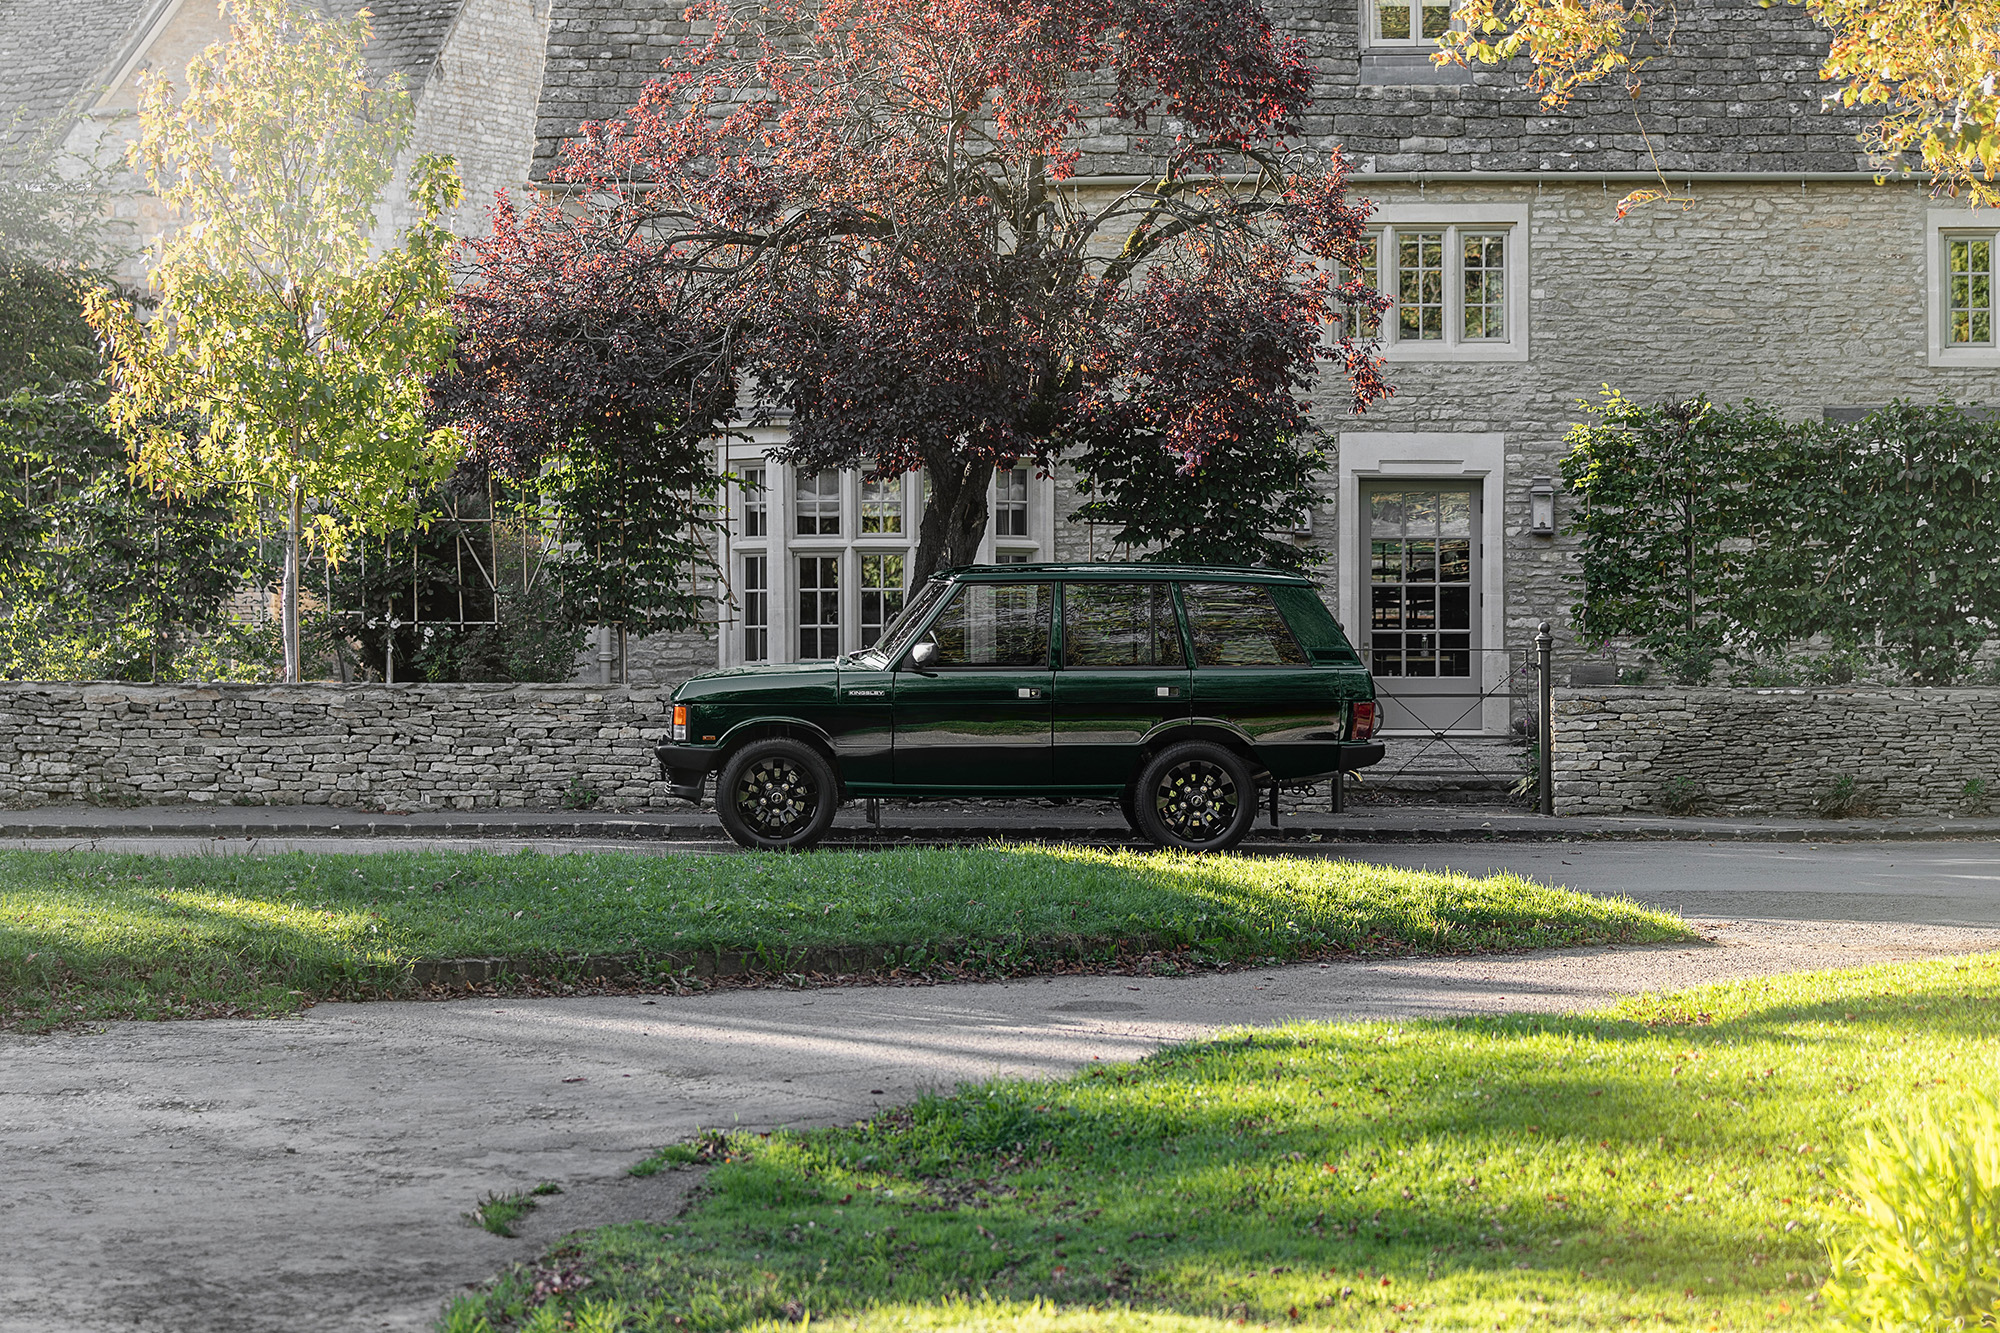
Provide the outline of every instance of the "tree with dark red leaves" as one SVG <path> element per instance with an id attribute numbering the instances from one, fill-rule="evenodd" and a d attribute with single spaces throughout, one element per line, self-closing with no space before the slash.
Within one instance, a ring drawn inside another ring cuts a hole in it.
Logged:
<path id="1" fill-rule="evenodd" d="M 1299 47 L 1274 33 L 1258 0 L 822 0 L 813 8 L 705 5 L 689 11 L 710 35 L 680 52 L 621 120 L 583 126 L 556 172 L 569 191 L 518 216 L 504 211 L 461 298 L 462 362 L 439 401 L 497 468 L 520 473 L 611 433 L 695 456 L 732 421 L 788 423 L 783 457 L 805 468 L 860 466 L 879 474 L 924 469 L 929 490 L 913 577 L 972 559 L 987 526 L 987 489 L 996 467 L 1049 464 L 1068 451 L 1111 468 L 1098 490 L 1142 505 L 1147 492 L 1230 471 L 1235 453 L 1310 455 L 1309 400 L 1321 362 L 1340 366 L 1342 395 L 1358 410 L 1388 392 L 1371 346 L 1345 336 L 1340 314 L 1387 304 L 1357 279 L 1367 211 L 1346 202 L 1343 160 L 1295 147 L 1312 77 Z M 1133 540 L 1171 543 L 1172 528 L 1124 518 Z M 1250 512 L 1227 521 L 1250 534 L 1269 516 Z"/>

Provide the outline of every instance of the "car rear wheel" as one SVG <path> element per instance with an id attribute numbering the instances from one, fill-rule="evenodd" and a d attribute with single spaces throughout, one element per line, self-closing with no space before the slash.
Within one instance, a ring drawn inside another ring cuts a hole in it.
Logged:
<path id="1" fill-rule="evenodd" d="M 837 782 L 831 764 L 816 750 L 802 742 L 780 738 L 751 742 L 726 760 L 717 783 L 717 808 L 723 826 L 733 840 L 746 848 L 782 851 L 806 850 L 820 841 L 830 827 L 838 804 Z"/>
<path id="2" fill-rule="evenodd" d="M 1158 846 L 1200 852 L 1225 850 L 1243 840 L 1256 816 L 1255 782 L 1247 764 L 1232 751 L 1211 742 L 1188 741 L 1164 749 L 1143 767 L 1134 786 L 1133 803 L 1140 832 Z"/>

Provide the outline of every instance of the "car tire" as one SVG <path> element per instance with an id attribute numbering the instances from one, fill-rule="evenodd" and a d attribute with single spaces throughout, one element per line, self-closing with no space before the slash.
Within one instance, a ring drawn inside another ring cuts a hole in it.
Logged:
<path id="1" fill-rule="evenodd" d="M 1223 851 L 1238 844 L 1248 832 L 1256 818 L 1257 800 L 1252 770 L 1240 756 L 1220 745 L 1203 741 L 1188 741 L 1168 746 L 1142 767 L 1130 797 L 1140 833 L 1160 847 L 1199 852 Z"/>
<path id="2" fill-rule="evenodd" d="M 795 740 L 776 738 L 751 742 L 731 755 L 721 768 L 716 787 L 717 811 L 726 832 L 739 845 L 756 850 L 801 851 L 816 845 L 830 828 L 839 802 L 838 782 L 831 763 L 813 747 Z"/>

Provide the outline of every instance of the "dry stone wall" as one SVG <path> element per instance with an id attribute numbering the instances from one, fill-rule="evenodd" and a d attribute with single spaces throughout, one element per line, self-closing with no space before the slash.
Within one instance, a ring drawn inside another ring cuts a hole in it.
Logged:
<path id="1" fill-rule="evenodd" d="M 528 685 L 172 685 L 0 684 L 0 801 L 11 807 L 82 803 L 330 805 L 368 810 L 555 808 L 574 790 L 594 790 L 603 808 L 634 808 L 668 803 L 651 748 L 661 739 L 667 689 Z"/>
<path id="2" fill-rule="evenodd" d="M 1657 689 L 1607 688 L 1558 690 L 1554 710 L 1554 783 L 1557 814 L 1685 813 L 1739 816 L 1846 814 L 1921 816 L 1991 813 L 2000 779 L 2000 688 Z M 1852 779 L 1852 801 L 1841 806 L 1843 778 Z"/>

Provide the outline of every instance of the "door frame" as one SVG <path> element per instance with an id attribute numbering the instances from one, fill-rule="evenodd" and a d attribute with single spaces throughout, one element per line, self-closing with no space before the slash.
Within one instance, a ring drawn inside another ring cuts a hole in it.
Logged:
<path id="1" fill-rule="evenodd" d="M 1339 437 L 1337 515 L 1337 603 L 1343 624 L 1358 649 L 1367 637 L 1366 581 L 1361 552 L 1366 526 L 1361 506 L 1362 483 L 1376 481 L 1453 484 L 1473 488 L 1479 495 L 1479 643 L 1483 650 L 1479 667 L 1482 689 L 1492 689 L 1504 658 L 1491 650 L 1507 648 L 1504 581 L 1506 476 L 1505 436 L 1499 433 L 1443 432 L 1342 432 Z M 1501 691 L 1486 698 L 1475 716 L 1453 734 L 1508 735 L 1512 692 Z"/>

